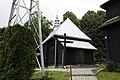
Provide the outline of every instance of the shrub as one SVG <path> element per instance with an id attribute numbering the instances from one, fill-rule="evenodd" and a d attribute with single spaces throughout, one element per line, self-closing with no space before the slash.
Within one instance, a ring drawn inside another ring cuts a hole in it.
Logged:
<path id="1" fill-rule="evenodd" d="M 108 71 L 112 72 L 116 70 L 116 66 L 114 62 L 112 61 L 108 61 L 106 66 Z"/>
<path id="2" fill-rule="evenodd" d="M 115 63 L 112 61 L 108 61 L 106 67 L 108 71 L 113 72 L 120 72 L 120 64 L 119 63 Z"/>
<path id="3" fill-rule="evenodd" d="M 32 31 L 24 27 L 19 25 L 17 25 L 10 27 L 6 28 L 6 30 L 4 36 L 4 49 L 2 53 L 2 59 L 1 63 L 2 61 L 0 68 L 0 80 L 30 80 L 31 77 L 34 71 L 35 65 L 35 45 L 33 33 Z"/>
<path id="4" fill-rule="evenodd" d="M 117 63 L 116 66 L 116 72 L 120 72 L 120 63 Z"/>

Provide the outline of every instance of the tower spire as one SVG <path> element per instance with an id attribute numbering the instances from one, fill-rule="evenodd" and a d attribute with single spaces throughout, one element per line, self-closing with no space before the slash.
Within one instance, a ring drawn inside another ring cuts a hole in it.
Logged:
<path id="1" fill-rule="evenodd" d="M 55 20 L 53 29 L 55 30 L 60 26 L 60 22 L 58 18 L 58 15 L 56 15 L 56 19 Z"/>

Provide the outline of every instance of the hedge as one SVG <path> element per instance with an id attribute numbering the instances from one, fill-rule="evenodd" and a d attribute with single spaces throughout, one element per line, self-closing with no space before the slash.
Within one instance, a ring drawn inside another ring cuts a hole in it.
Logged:
<path id="1" fill-rule="evenodd" d="M 24 27 L 19 25 L 17 25 L 13 26 L 7 27 L 4 33 L 3 40 L 3 50 L 1 54 L 1 58 L 3 59 L 0 59 L 1 60 L 0 69 L 0 80 L 30 80 L 31 76 L 33 75 L 34 69 L 36 65 L 35 52 L 36 52 L 35 49 L 35 45 L 33 32 L 27 28 Z"/>

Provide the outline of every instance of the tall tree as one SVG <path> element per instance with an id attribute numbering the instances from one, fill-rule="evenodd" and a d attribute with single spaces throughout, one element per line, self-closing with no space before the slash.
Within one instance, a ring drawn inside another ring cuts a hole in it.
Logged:
<path id="1" fill-rule="evenodd" d="M 103 31 L 101 31 L 98 27 L 103 24 L 104 21 L 105 23 L 106 17 L 106 13 L 103 11 L 97 11 L 97 13 L 93 11 L 88 11 L 82 18 L 80 21 L 80 28 L 92 39 L 91 43 L 98 49 L 95 53 L 95 57 L 98 61 L 102 60 L 100 59 L 105 56 L 105 48 L 104 41 L 105 43 L 104 39 L 104 35 Z"/>
<path id="2" fill-rule="evenodd" d="M 47 19 L 45 16 L 43 16 L 41 18 L 42 37 L 43 37 L 43 41 L 50 33 L 52 31 L 51 25 L 52 26 L 52 21 Z M 33 23 L 36 28 L 38 30 L 38 12 L 35 12 L 32 14 L 32 21 L 33 21 L 31 26 L 33 27 Z M 25 24 L 26 27 L 28 25 L 28 22 Z M 34 28 L 33 28 L 34 29 Z"/>
<path id="3" fill-rule="evenodd" d="M 5 28 L 0 28 L 0 67 L 1 65 L 2 61 L 1 63 L 2 59 L 2 55 L 4 47 L 4 39 L 3 41 L 4 36 Z"/>
<path id="4" fill-rule="evenodd" d="M 68 18 L 77 26 L 79 26 L 80 22 L 79 24 L 79 20 L 78 20 L 76 15 L 72 12 L 67 11 L 63 16 L 63 21 L 64 21 Z"/>
<path id="5" fill-rule="evenodd" d="M 0 58 L 3 58 L 1 59 L 0 60 L 0 80 L 30 80 L 31 76 L 32 77 L 34 70 L 36 63 L 35 65 L 36 60 L 35 55 L 36 57 L 35 52 L 36 52 L 35 49 L 35 44 L 33 32 L 29 29 L 19 25 L 14 25 L 16 26 L 9 27 L 8 26 L 4 32 L 3 38 L 2 37 L 3 42 L 3 46 L 1 56 Z M 1 32 L 2 33 L 3 35 L 3 32 Z M 1 47 L 0 49 L 1 51 Z"/>

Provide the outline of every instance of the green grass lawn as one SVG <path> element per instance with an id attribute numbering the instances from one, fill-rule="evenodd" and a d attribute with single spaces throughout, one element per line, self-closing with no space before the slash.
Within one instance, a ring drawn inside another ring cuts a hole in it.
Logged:
<path id="1" fill-rule="evenodd" d="M 64 74 L 64 72 L 54 71 L 47 71 L 48 77 L 52 79 L 53 80 L 60 80 L 60 79 Z M 33 74 L 32 79 L 38 78 L 41 78 L 42 76 L 41 72 L 39 71 L 37 71 Z M 69 80 L 69 74 L 68 72 L 62 80 Z"/>
<path id="2" fill-rule="evenodd" d="M 114 72 L 100 72 L 97 76 L 98 80 L 120 80 L 120 73 Z"/>

